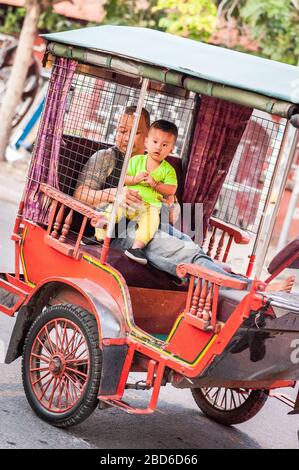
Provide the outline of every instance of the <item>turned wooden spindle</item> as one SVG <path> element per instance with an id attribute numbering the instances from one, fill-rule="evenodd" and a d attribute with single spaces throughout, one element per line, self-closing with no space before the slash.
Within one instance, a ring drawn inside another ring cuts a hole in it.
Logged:
<path id="1" fill-rule="evenodd" d="M 210 320 L 212 313 L 211 309 L 212 305 L 212 301 L 213 295 L 212 297 L 213 289 L 213 285 L 212 285 L 206 289 L 208 289 L 208 291 L 207 296 L 205 302 L 205 303 L 202 314 L 202 319 L 205 321 L 210 321 Z"/>
<path id="2" fill-rule="evenodd" d="M 217 228 L 215 227 L 213 230 L 210 240 L 207 253 L 208 256 L 212 256 L 211 255 L 215 242 L 215 237 Z"/>
<path id="3" fill-rule="evenodd" d="M 228 240 L 224 255 L 222 261 L 225 262 L 226 262 L 228 255 L 233 241 L 233 237 L 234 236 L 230 235 Z"/>
<path id="4" fill-rule="evenodd" d="M 201 291 L 200 296 L 198 303 L 197 313 L 197 317 L 201 318 L 203 314 L 205 304 L 207 295 L 208 293 L 208 283 L 206 280 L 203 284 Z"/>
<path id="5" fill-rule="evenodd" d="M 225 240 L 225 232 L 222 232 L 221 238 L 220 239 L 218 243 L 217 249 L 216 251 L 215 260 L 219 260 L 221 255 Z"/>
<path id="6" fill-rule="evenodd" d="M 193 295 L 192 299 L 192 303 L 191 307 L 190 312 L 192 315 L 196 315 L 198 308 L 198 302 L 200 297 L 201 289 L 201 281 L 199 278 L 195 289 Z"/>
<path id="7" fill-rule="evenodd" d="M 61 235 L 59 239 L 60 242 L 64 243 L 68 234 L 69 234 L 71 223 L 72 225 L 73 215 L 73 210 L 71 209 L 64 222 L 63 229 L 62 227 Z"/>
<path id="8" fill-rule="evenodd" d="M 62 203 L 58 212 L 53 226 L 54 230 L 52 231 L 51 236 L 52 238 L 56 238 L 58 237 L 58 233 L 61 227 L 64 215 L 65 206 Z"/>

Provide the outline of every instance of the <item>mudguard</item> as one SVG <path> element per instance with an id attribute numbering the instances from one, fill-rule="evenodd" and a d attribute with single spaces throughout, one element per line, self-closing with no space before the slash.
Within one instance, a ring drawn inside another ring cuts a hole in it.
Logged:
<path id="1" fill-rule="evenodd" d="M 23 305 L 19 311 L 6 356 L 5 363 L 10 363 L 19 357 L 22 353 L 24 342 L 31 325 L 40 312 L 44 305 L 46 305 L 55 293 L 71 288 L 75 294 L 80 294 L 81 301 L 80 304 L 83 308 L 88 308 L 95 317 L 97 322 L 99 333 L 99 347 L 101 347 L 103 356 L 102 375 L 105 385 L 105 392 L 109 394 L 113 393 L 118 383 L 121 372 L 121 367 L 111 367 L 111 358 L 117 358 L 117 364 L 123 364 L 127 353 L 126 338 L 126 325 L 125 314 L 119 305 L 110 293 L 104 288 L 92 281 L 86 279 L 74 278 L 51 278 L 36 286 L 36 287 Z M 111 339 L 113 344 L 103 346 L 103 340 Z M 76 302 L 76 296 L 74 296 L 74 302 Z M 68 304 L 72 298 L 68 298 Z M 131 312 L 127 312 L 132 318 Z M 59 294 L 57 298 L 59 304 Z"/>

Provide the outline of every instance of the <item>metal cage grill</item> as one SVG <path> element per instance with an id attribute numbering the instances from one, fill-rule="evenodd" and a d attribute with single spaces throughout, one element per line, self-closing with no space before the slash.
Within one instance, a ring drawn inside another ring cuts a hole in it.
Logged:
<path id="1" fill-rule="evenodd" d="M 63 137 L 61 148 L 59 166 L 59 178 L 60 190 L 71 196 L 79 183 L 84 188 L 85 192 L 83 196 L 90 205 L 96 206 L 99 202 L 92 201 L 92 184 L 102 171 L 106 172 L 105 164 L 102 158 L 103 152 L 96 158 L 96 152 L 106 149 L 109 153 L 109 148 L 115 146 L 118 122 L 127 106 L 136 106 L 139 94 L 139 89 L 126 86 L 81 74 L 75 74 L 68 97 L 67 110 L 64 120 Z M 144 105 L 145 109 L 149 112 L 152 122 L 158 119 L 166 119 L 176 124 L 179 130 L 179 134 L 173 156 L 181 157 L 185 148 L 186 138 L 190 126 L 193 108 L 195 103 L 193 95 L 187 98 L 170 95 L 152 90 L 148 91 Z M 109 178 L 104 180 L 102 186 L 108 194 L 109 189 L 117 187 L 121 169 L 123 154 L 117 152 L 115 165 L 118 170 Z M 90 186 L 90 191 L 87 191 L 87 186 Z"/>
<path id="2" fill-rule="evenodd" d="M 109 80 L 75 71 L 69 91 L 67 95 L 59 153 L 57 164 L 54 169 L 50 161 L 50 150 L 46 139 L 44 144 L 45 148 L 43 160 L 37 163 L 33 161 L 33 166 L 40 166 L 37 171 L 30 173 L 30 179 L 37 183 L 43 182 L 40 177 L 44 165 L 54 173 L 48 179 L 48 184 L 56 180 L 58 189 L 69 196 L 73 196 L 76 190 L 76 197 L 90 206 L 97 208 L 101 207 L 101 198 L 94 192 L 101 188 L 105 190 L 106 195 L 103 202 L 107 203 L 107 195 L 118 186 L 123 160 L 123 153 L 114 152 L 114 169 L 105 167 L 105 160 L 102 153 L 109 153 L 111 148 L 115 146 L 118 123 L 126 107 L 137 105 L 141 84 L 131 79 L 126 77 L 126 82 Z M 214 214 L 220 219 L 256 234 L 262 217 L 271 184 L 276 162 L 286 123 L 284 119 L 275 121 L 265 113 L 254 111 L 235 154 L 215 209 Z M 189 143 L 197 99 L 194 94 L 175 87 L 171 87 L 155 82 L 150 82 L 150 88 L 146 95 L 144 106 L 149 113 L 152 122 L 158 119 L 166 119 L 176 124 L 179 131 L 178 139 L 174 151 L 174 156 L 181 158 L 185 156 L 190 148 Z M 50 79 L 52 83 L 60 72 L 57 66 Z M 99 175 L 102 179 L 100 188 L 98 184 Z M 36 146 L 41 144 L 40 134 Z"/>
<path id="3" fill-rule="evenodd" d="M 286 119 L 273 120 L 268 114 L 255 110 L 243 134 L 242 138 L 238 147 L 221 191 L 214 213 L 217 217 L 224 221 L 242 228 L 254 234 L 258 232 L 260 222 L 263 215 L 273 176 L 277 159 L 281 145 L 286 123 Z"/>

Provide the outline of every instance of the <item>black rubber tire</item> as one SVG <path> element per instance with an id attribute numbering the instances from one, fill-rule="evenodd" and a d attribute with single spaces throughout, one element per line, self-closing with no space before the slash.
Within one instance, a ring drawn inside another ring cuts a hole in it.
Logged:
<path id="1" fill-rule="evenodd" d="M 243 404 L 231 410 L 221 410 L 213 406 L 205 396 L 203 390 L 200 388 L 192 388 L 191 392 L 196 403 L 203 413 L 210 418 L 217 422 L 227 426 L 239 424 L 247 421 L 256 415 L 264 405 L 268 397 L 268 392 L 263 390 L 251 390 L 249 396 Z"/>
<path id="2" fill-rule="evenodd" d="M 94 410 L 98 403 L 98 394 L 101 376 L 102 362 L 102 354 L 99 345 L 99 340 L 97 324 L 95 318 L 87 311 L 80 307 L 69 304 L 63 304 L 47 308 L 37 318 L 32 325 L 27 335 L 24 346 L 22 361 L 22 376 L 24 389 L 28 402 L 33 410 L 41 419 L 54 426 L 63 428 L 72 426 L 80 423 L 86 419 Z M 38 400 L 32 388 L 30 380 L 30 356 L 32 346 L 36 337 L 44 325 L 55 318 L 65 318 L 76 324 L 80 329 L 86 341 L 89 352 L 90 362 L 89 376 L 83 393 L 78 402 L 70 410 L 58 414 L 51 412 L 42 406 Z"/>

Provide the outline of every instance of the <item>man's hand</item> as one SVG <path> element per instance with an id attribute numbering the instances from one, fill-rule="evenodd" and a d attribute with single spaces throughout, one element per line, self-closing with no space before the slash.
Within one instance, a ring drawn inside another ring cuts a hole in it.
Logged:
<path id="1" fill-rule="evenodd" d="M 138 208 L 142 203 L 142 199 L 139 194 L 138 191 L 127 188 L 123 188 L 123 190 L 121 196 L 119 200 L 119 205 L 126 208 L 127 209 L 132 209 L 134 210 Z"/>

